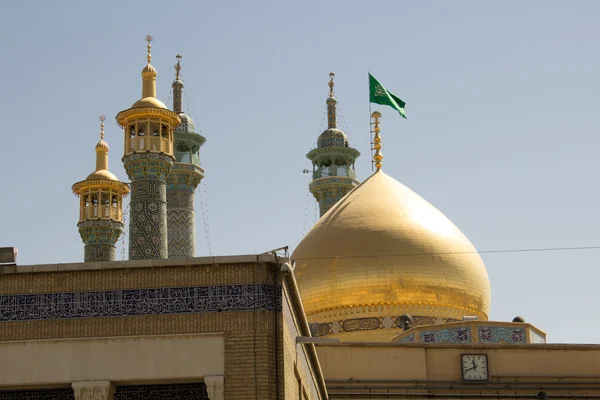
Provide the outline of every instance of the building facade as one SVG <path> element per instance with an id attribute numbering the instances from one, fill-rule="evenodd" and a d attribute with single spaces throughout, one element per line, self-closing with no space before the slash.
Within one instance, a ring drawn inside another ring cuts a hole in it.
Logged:
<path id="1" fill-rule="evenodd" d="M 326 399 L 324 383 L 313 344 L 297 344 L 296 337 L 310 335 L 292 274 L 281 273 L 283 262 L 274 255 L 192 258 L 175 263 L 170 260 L 149 260 L 3 267 L 0 272 L 0 399 L 166 399 L 273 399 L 296 398 L 299 392 L 308 400 Z"/>

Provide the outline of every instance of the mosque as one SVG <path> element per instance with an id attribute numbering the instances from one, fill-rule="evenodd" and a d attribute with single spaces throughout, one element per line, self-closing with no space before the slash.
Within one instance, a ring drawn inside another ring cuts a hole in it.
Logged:
<path id="1" fill-rule="evenodd" d="M 122 181 L 110 172 L 102 117 L 94 171 L 71 188 L 79 200 L 78 227 L 83 243 L 83 262 L 70 264 L 18 265 L 15 258 L 0 258 L 0 399 L 75 399 L 79 400 L 172 399 L 297 399 L 301 400 L 419 398 L 461 399 L 472 398 L 600 398 L 600 345 L 548 344 L 544 331 L 518 317 L 511 321 L 488 321 L 491 302 L 490 282 L 483 261 L 470 241 L 449 219 L 421 197 L 383 171 L 380 112 L 372 113 L 375 172 L 361 183 L 356 179 L 355 162 L 360 155 L 337 125 L 334 73 L 330 73 L 326 130 L 318 137 L 317 146 L 306 155 L 313 165 L 313 178 L 308 188 L 319 204 L 320 218 L 289 257 L 277 250 L 260 254 L 206 257 L 195 257 L 195 191 L 206 173 L 200 165 L 200 149 L 207 140 L 195 130 L 194 122 L 182 109 L 181 57 L 177 57 L 172 109 L 158 99 L 156 88 L 157 71 L 151 64 L 151 37 L 147 38 L 147 64 L 142 68 L 142 97 L 115 117 L 123 132 L 123 163 L 129 182 Z M 123 199 L 129 195 L 128 238 L 129 260 L 116 262 L 116 244 L 125 229 Z"/>

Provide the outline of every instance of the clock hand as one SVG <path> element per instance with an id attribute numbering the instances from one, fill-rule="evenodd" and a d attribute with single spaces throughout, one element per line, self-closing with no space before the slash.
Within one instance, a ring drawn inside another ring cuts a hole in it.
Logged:
<path id="1" fill-rule="evenodd" d="M 464 370 L 464 372 L 471 371 L 469 370 L 474 370 L 475 368 L 474 366 L 473 368 L 469 368 Z"/>
<path id="2" fill-rule="evenodd" d="M 473 370 L 474 369 L 476 369 L 476 365 L 474 359 L 472 359 Z"/>

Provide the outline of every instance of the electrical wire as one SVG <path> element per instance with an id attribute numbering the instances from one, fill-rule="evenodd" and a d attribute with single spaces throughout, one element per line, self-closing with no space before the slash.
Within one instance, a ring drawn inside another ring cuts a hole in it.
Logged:
<path id="1" fill-rule="evenodd" d="M 476 251 L 454 252 L 443 252 L 421 253 L 402 254 L 398 253 L 393 254 L 369 255 L 340 256 L 336 257 L 303 257 L 302 260 L 314 260 L 336 258 L 343 259 L 379 257 L 413 257 L 426 256 L 449 255 L 481 254 L 508 253 L 539 252 L 564 251 L 600 250 L 600 246 L 581 246 L 579 247 L 564 247 L 542 248 L 505 249 Z"/>

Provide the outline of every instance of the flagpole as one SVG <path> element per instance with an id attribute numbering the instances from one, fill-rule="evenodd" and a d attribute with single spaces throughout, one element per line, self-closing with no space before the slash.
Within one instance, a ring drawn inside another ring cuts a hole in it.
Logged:
<path id="1" fill-rule="evenodd" d="M 371 102 L 369 97 L 369 125 L 370 139 L 369 148 L 370 146 L 371 163 L 372 173 L 374 168 L 373 157 L 373 131 L 371 128 L 372 123 L 371 122 L 372 117 L 371 116 L 372 112 L 371 111 Z M 369 80 L 369 84 L 370 86 L 370 82 Z"/>

